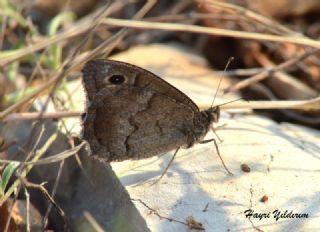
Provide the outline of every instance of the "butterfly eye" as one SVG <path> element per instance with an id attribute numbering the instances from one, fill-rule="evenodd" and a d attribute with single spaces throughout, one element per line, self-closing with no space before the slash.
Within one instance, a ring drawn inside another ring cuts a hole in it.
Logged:
<path id="1" fill-rule="evenodd" d="M 122 84 L 125 80 L 125 77 L 121 75 L 111 75 L 113 76 L 109 77 L 109 81 L 111 84 L 118 85 Z"/>

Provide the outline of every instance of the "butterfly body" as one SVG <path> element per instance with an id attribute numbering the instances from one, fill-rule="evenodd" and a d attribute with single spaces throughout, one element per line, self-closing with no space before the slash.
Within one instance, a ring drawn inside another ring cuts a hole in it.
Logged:
<path id="1" fill-rule="evenodd" d="M 107 162 L 131 159 L 140 159 L 162 154 L 180 147 L 190 147 L 194 144 L 200 142 L 207 133 L 213 122 L 216 122 L 219 116 L 219 108 L 211 108 L 202 112 L 193 101 L 183 93 L 153 73 L 133 65 L 122 62 L 109 60 L 94 60 L 88 62 L 83 69 L 83 81 L 87 96 L 86 115 L 83 120 L 83 129 L 82 133 L 83 139 L 87 140 L 94 155 Z"/>

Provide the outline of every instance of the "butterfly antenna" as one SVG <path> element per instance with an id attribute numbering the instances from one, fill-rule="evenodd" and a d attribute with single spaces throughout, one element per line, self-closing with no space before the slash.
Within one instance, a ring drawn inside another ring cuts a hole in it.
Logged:
<path id="1" fill-rule="evenodd" d="M 244 100 L 248 102 L 250 102 L 248 100 L 242 97 L 241 98 L 235 99 L 228 102 L 223 103 L 216 106 L 218 107 L 228 104 L 232 103 L 237 101 Z"/>
<path id="2" fill-rule="evenodd" d="M 218 92 L 220 88 L 221 83 L 224 76 L 222 75 L 221 75 L 218 85 L 217 89 L 215 93 L 213 101 L 211 105 L 211 109 L 213 107 L 215 100 L 217 96 Z M 225 73 L 230 64 L 233 59 L 234 61 L 234 57 L 230 57 L 225 67 L 223 72 Z"/>

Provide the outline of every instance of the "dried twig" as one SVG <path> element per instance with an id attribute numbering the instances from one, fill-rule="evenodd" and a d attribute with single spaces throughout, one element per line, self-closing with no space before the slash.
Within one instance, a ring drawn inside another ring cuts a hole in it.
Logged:
<path id="1" fill-rule="evenodd" d="M 49 201 L 49 206 L 48 206 L 44 217 L 43 218 L 43 222 L 44 228 L 47 228 L 48 221 L 49 215 L 53 206 L 56 208 L 66 224 L 67 224 L 67 219 L 66 219 L 63 211 L 54 201 L 55 196 L 58 188 L 60 177 L 61 179 L 61 174 L 63 170 L 64 162 L 64 160 L 62 160 L 59 165 L 59 168 L 56 179 L 54 182 L 54 187 L 53 185 L 52 191 L 50 197 L 52 198 L 49 198 L 46 196 L 50 194 L 47 192 L 44 194 Z M 43 192 L 43 190 L 47 190 L 42 186 L 38 187 L 40 188 L 41 192 Z"/>
<path id="2" fill-rule="evenodd" d="M 35 184 L 25 181 L 23 181 L 24 185 L 28 188 L 34 188 L 40 190 L 41 192 L 46 198 L 54 207 L 56 209 L 63 220 L 65 224 L 65 229 L 70 228 L 68 221 L 63 210 L 54 200 L 50 195 L 47 190 L 42 186 L 45 184 Z"/>
<path id="3" fill-rule="evenodd" d="M 182 221 L 181 221 L 171 218 L 160 215 L 155 209 L 153 209 L 149 206 L 143 201 L 140 199 L 133 199 L 131 198 L 132 201 L 137 201 L 139 202 L 150 211 L 150 214 L 153 214 L 157 216 L 160 220 L 165 219 L 171 222 L 173 221 L 184 225 L 188 226 L 188 224 Z"/>
<path id="4" fill-rule="evenodd" d="M 307 111 L 316 110 L 320 110 L 320 97 L 319 97 L 308 100 L 304 100 L 286 101 L 248 101 L 250 102 L 242 101 L 238 101 L 228 104 L 223 105 L 219 108 L 224 109 L 291 109 Z M 206 109 L 211 105 L 207 104 L 204 104 L 199 107 L 205 109 Z"/>
<path id="5" fill-rule="evenodd" d="M 237 91 L 248 86 L 263 80 L 271 76 L 272 76 L 273 73 L 281 70 L 285 70 L 287 68 L 292 66 L 314 54 L 319 53 L 320 49 L 312 49 L 298 56 L 288 60 L 274 67 L 270 68 L 267 69 L 249 78 L 239 82 L 236 84 L 225 90 L 225 93 Z"/>
<path id="6" fill-rule="evenodd" d="M 251 102 L 243 101 L 239 101 L 228 104 L 223 105 L 219 108 L 224 109 L 292 109 L 308 111 L 315 110 L 320 110 L 320 97 L 307 100 L 281 101 L 249 101 Z M 71 112 L 59 112 L 43 113 L 41 118 L 50 119 L 57 119 L 67 117 L 79 117 L 85 112 L 77 111 Z M 39 119 L 39 112 L 34 113 L 14 113 L 7 116 L 3 121 L 31 120 L 35 120 Z M 210 104 L 203 104 L 198 106 L 202 109 L 206 109 L 210 107 Z"/>

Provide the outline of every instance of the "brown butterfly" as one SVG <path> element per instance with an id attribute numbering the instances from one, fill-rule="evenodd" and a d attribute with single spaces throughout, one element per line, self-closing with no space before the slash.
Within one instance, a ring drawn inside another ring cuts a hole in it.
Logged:
<path id="1" fill-rule="evenodd" d="M 175 155 L 180 147 L 188 148 L 197 143 L 202 143 L 214 141 L 216 146 L 215 139 L 207 140 L 202 140 L 214 123 L 219 120 L 219 107 L 212 107 L 202 112 L 191 99 L 179 90 L 149 71 L 127 63 L 110 60 L 92 60 L 87 63 L 83 70 L 83 82 L 87 95 L 87 102 L 86 113 L 83 119 L 83 126 L 82 137 L 89 143 L 93 156 L 107 162 L 146 158 L 168 152 L 176 149 Z"/>

